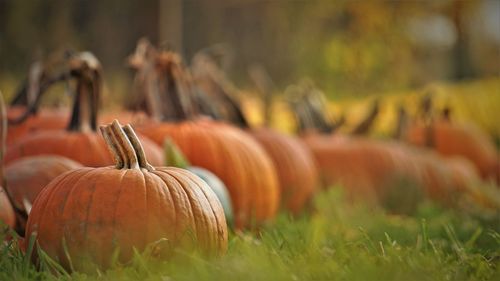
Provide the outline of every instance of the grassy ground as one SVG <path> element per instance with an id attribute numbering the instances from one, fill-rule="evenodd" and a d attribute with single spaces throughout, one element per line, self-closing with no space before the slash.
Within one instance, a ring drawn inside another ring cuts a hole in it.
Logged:
<path id="1" fill-rule="evenodd" d="M 179 252 L 177 257 L 169 261 L 162 261 L 152 258 L 146 253 L 138 254 L 130 264 L 117 266 L 110 270 L 93 274 L 67 273 L 60 270 L 55 264 L 44 258 L 43 270 L 37 272 L 12 242 L 0 246 L 0 280 L 112 280 L 327 280 L 500 280 L 500 213 L 481 210 L 469 205 L 456 209 L 445 209 L 429 203 L 423 203 L 414 215 L 405 217 L 388 214 L 379 209 L 370 209 L 361 205 L 347 204 L 336 189 L 318 195 L 314 212 L 294 220 L 282 214 L 272 226 L 267 226 L 257 233 L 231 233 L 228 253 L 224 257 L 205 259 L 195 254 Z"/>

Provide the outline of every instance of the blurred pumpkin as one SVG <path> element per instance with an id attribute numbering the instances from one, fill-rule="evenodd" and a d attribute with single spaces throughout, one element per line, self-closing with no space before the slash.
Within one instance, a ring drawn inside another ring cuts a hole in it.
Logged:
<path id="1" fill-rule="evenodd" d="M 213 114 L 213 108 L 219 109 L 216 115 L 244 129 L 257 140 L 271 158 L 276 168 L 280 187 L 282 208 L 298 215 L 312 198 L 318 185 L 318 176 L 312 153 L 296 138 L 285 135 L 267 127 L 255 129 L 251 128 L 243 112 L 239 99 L 235 98 L 235 87 L 226 79 L 225 75 L 210 56 L 204 51 L 195 55 L 192 66 L 195 81 L 208 97 L 203 100 L 211 104 L 198 107 L 202 109 L 209 109 L 209 112 L 201 111 L 209 116 Z M 266 96 L 265 100 L 266 108 L 263 112 L 269 122 L 270 111 L 269 107 L 270 99 L 270 89 L 262 89 Z"/>
<path id="2" fill-rule="evenodd" d="M 499 177 L 497 169 L 500 157 L 499 152 L 489 137 L 475 126 L 471 124 L 458 124 L 445 120 L 434 120 L 428 125 L 416 123 L 407 129 L 406 140 L 415 145 L 432 147 L 441 154 L 447 157 L 461 156 L 470 160 L 477 168 L 482 178 L 487 179 L 495 180 Z"/>
<path id="3" fill-rule="evenodd" d="M 104 166 L 113 163 L 110 155 L 106 153 L 106 146 L 104 142 L 95 131 L 97 127 L 98 100 L 99 100 L 101 88 L 101 73 L 100 64 L 96 58 L 91 54 L 87 52 L 83 52 L 74 56 L 70 61 L 70 73 L 77 81 L 76 87 L 77 87 L 73 110 L 69 125 L 66 131 L 61 131 L 41 132 L 24 137 L 8 148 L 6 155 L 6 162 L 8 163 L 21 157 L 45 154 L 53 154 L 67 157 L 80 163 L 86 166 Z M 148 140 L 144 138 L 142 140 L 147 154 L 154 166 L 163 164 L 163 155 L 160 147 Z"/>
<path id="4" fill-rule="evenodd" d="M 136 127 L 138 131 L 161 146 L 167 137 L 171 138 L 178 146 L 192 165 L 204 168 L 212 172 L 224 182 L 230 194 L 234 213 L 235 227 L 241 228 L 260 224 L 273 218 L 277 212 L 279 201 L 279 188 L 275 168 L 271 160 L 262 147 L 245 132 L 235 127 L 220 122 L 197 118 L 191 98 L 194 85 L 178 54 L 164 50 L 149 58 L 151 61 L 144 66 L 156 66 L 148 72 L 148 80 L 156 86 L 148 88 L 146 99 L 152 100 L 147 104 L 156 104 L 150 117 L 156 121 Z M 161 101 L 159 104 L 153 101 Z"/>
<path id="5" fill-rule="evenodd" d="M 207 184 L 189 171 L 172 167 L 153 167 L 147 161 L 139 140 L 130 126 L 121 127 L 115 120 L 112 125 L 100 128 L 104 137 L 116 161 L 116 167 L 82 168 L 70 171 L 58 177 L 43 190 L 34 204 L 27 224 L 26 237 L 36 232 L 37 245 L 51 257 L 60 262 L 67 270 L 89 271 L 96 265 L 104 270 L 109 267 L 115 256 L 119 262 L 129 262 L 135 250 L 141 252 L 152 243 L 156 243 L 152 253 L 168 258 L 178 248 L 185 250 L 195 249 L 211 255 L 221 255 L 227 250 L 227 227 L 222 207 L 216 196 Z M 161 239 L 165 239 L 164 243 L 160 244 Z"/>

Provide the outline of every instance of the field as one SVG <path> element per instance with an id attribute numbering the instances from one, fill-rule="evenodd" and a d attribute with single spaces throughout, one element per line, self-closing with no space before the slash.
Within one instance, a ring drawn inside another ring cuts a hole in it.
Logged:
<path id="1" fill-rule="evenodd" d="M 43 259 L 41 272 L 35 269 L 13 242 L 5 242 L 0 251 L 0 280 L 498 280 L 500 276 L 500 214 L 482 209 L 467 201 L 460 208 L 454 209 L 443 208 L 429 202 L 423 202 L 412 216 L 391 215 L 381 209 L 369 209 L 361 205 L 353 205 L 345 201 L 337 188 L 318 194 L 313 210 L 295 220 L 281 213 L 275 224 L 254 232 L 231 233 L 228 253 L 224 257 L 207 259 L 193 253 L 179 252 L 172 261 L 159 261 L 146 252 L 136 255 L 132 262 L 126 265 L 117 265 L 112 269 L 105 272 L 96 271 L 90 274 L 77 273 L 69 274 L 48 258 Z"/>

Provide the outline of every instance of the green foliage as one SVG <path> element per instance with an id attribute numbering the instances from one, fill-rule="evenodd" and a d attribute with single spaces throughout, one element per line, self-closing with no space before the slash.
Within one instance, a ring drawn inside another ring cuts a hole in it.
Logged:
<path id="1" fill-rule="evenodd" d="M 89 275 L 78 273 L 67 274 L 42 254 L 43 269 L 37 272 L 14 242 L 6 242 L 0 249 L 0 280 L 85 280 L 496 280 L 500 277 L 500 214 L 487 217 L 467 211 L 443 209 L 429 203 L 422 203 L 412 217 L 390 215 L 379 209 L 370 209 L 365 206 L 345 203 L 337 188 L 318 196 L 314 212 L 295 219 L 282 214 L 273 225 L 267 226 L 256 232 L 231 233 L 228 254 L 222 257 L 207 259 L 194 253 L 180 252 L 170 261 L 161 261 L 154 258 L 151 249 L 137 254 L 128 265 L 117 265 L 110 270 Z"/>

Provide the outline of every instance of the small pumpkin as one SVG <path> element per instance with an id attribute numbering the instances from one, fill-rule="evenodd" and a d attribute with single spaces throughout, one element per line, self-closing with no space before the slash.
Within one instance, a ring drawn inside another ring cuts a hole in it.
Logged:
<path id="1" fill-rule="evenodd" d="M 166 165 L 180 168 L 189 170 L 196 175 L 203 179 L 214 192 L 221 203 L 223 208 L 227 223 L 231 226 L 233 223 L 233 211 L 232 206 L 227 188 L 221 180 L 214 174 L 208 170 L 200 167 L 192 166 L 189 163 L 175 143 L 170 139 L 170 138 L 166 138 L 164 146 L 165 152 Z"/>
<path id="2" fill-rule="evenodd" d="M 37 245 L 51 257 L 59 262 L 67 269 L 87 271 L 90 262 L 102 269 L 109 268 L 116 253 L 119 262 L 127 263 L 131 258 L 135 249 L 141 252 L 151 243 L 166 239 L 166 244 L 158 249 L 158 255 L 168 257 L 176 248 L 189 249 L 197 249 L 207 254 L 216 255 L 223 254 L 227 248 L 227 228 L 222 206 L 214 193 L 204 181 L 189 171 L 172 167 L 153 167 L 147 162 L 142 146 L 130 125 L 121 127 L 116 120 L 112 125 L 100 128 L 116 161 L 116 167 L 84 168 L 72 170 L 56 178 L 42 191 L 33 206 L 26 228 L 26 238 L 36 233 Z M 71 266 L 67 257 L 71 257 Z"/>

